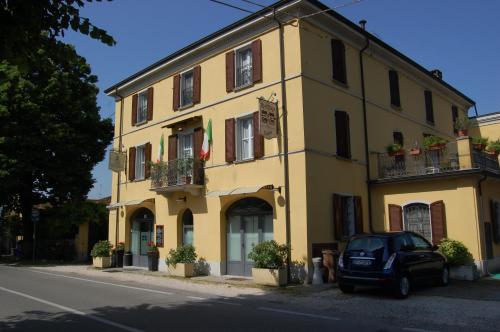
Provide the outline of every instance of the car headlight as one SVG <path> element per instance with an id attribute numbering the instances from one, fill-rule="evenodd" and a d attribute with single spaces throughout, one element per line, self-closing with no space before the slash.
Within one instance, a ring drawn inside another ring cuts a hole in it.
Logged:
<path id="1" fill-rule="evenodd" d="M 391 269 L 391 268 L 396 257 L 396 253 L 393 253 L 389 258 L 384 266 L 383 270 L 387 270 Z"/>

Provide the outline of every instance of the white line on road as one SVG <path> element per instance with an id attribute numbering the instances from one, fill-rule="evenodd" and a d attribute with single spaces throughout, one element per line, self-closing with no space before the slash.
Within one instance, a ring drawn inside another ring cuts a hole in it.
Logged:
<path id="1" fill-rule="evenodd" d="M 188 298 L 198 300 L 206 300 L 206 298 L 194 296 L 185 296 Z"/>
<path id="2" fill-rule="evenodd" d="M 402 329 L 406 331 L 419 332 L 439 332 L 436 330 L 429 330 L 417 328 L 404 328 Z"/>
<path id="3" fill-rule="evenodd" d="M 141 330 L 110 321 L 78 310 L 45 300 L 23 293 L 5 288 L 0 286 L 0 290 L 10 293 L 36 301 L 65 311 L 97 321 L 101 323 L 115 327 L 124 330 L 132 332 L 143 332 Z"/>
<path id="4" fill-rule="evenodd" d="M 258 310 L 268 311 L 286 314 L 309 317 L 313 318 L 317 318 L 329 320 L 333 320 L 337 321 L 340 320 L 339 318 L 328 316 L 313 314 L 311 314 L 299 312 L 285 310 L 272 308 L 266 307 L 259 307 Z"/>

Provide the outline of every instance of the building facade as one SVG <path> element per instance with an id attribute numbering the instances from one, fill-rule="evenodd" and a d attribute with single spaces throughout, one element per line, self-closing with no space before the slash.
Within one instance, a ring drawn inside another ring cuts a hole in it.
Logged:
<path id="1" fill-rule="evenodd" d="M 160 267 L 169 250 L 183 244 L 193 244 L 204 263 L 204 272 L 211 274 L 249 275 L 252 263 L 247 256 L 254 244 L 270 239 L 290 244 L 294 277 L 306 278 L 313 258 L 325 248 L 340 249 L 351 233 L 390 230 L 388 204 L 403 206 L 399 218 L 405 219 L 404 205 L 425 200 L 431 214 L 437 202 L 448 196 L 447 190 L 461 191 L 446 184 L 451 179 L 436 180 L 446 167 L 438 167 L 410 176 L 415 182 L 407 181 L 411 172 L 393 173 L 387 164 L 410 165 L 411 156 L 388 157 L 384 153 L 386 145 L 395 142 L 407 148 L 421 146 L 425 135 L 439 136 L 449 141 L 449 152 L 457 155 L 452 174 L 467 170 L 490 174 L 484 185 L 489 195 L 500 201 L 498 182 L 498 159 L 488 171 L 464 156 L 458 167 L 459 148 L 467 150 L 468 139 L 456 141 L 453 124 L 457 116 L 464 117 L 475 102 L 442 80 L 439 71 L 430 72 L 377 38 L 317 1 L 287 0 L 249 16 L 169 56 L 106 90 L 116 101 L 114 150 L 128 155 L 125 170 L 113 173 L 109 236 L 112 242 L 123 241 L 134 256 L 134 264 L 145 265 L 147 241 L 155 241 L 160 247 Z M 465 225 L 450 212 L 459 200 L 439 205 L 443 213 L 450 211 L 445 228 L 455 239 L 469 238 L 468 229 L 481 222 L 472 212 Z M 472 247 L 476 242 L 466 242 L 478 261 L 483 260 L 482 249 L 476 252 Z M 259 110 L 260 102 L 271 106 L 266 118 Z M 472 191 L 463 200 L 477 202 Z M 209 144 L 203 144 L 205 136 L 212 138 Z M 322 14 L 305 17 L 320 10 Z M 485 240 L 478 239 L 480 248 Z"/>

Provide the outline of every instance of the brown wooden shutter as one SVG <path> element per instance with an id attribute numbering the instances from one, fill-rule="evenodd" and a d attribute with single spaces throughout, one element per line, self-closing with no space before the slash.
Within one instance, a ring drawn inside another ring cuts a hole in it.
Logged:
<path id="1" fill-rule="evenodd" d="M 232 118 L 230 119 L 226 119 L 225 124 L 225 160 L 230 163 L 235 161 L 236 157 L 235 156 L 235 120 L 236 119 Z"/>
<path id="2" fill-rule="evenodd" d="M 348 159 L 351 158 L 350 143 L 350 134 L 349 121 L 349 117 L 347 113 L 343 111 L 335 111 L 336 136 L 337 144 L 337 155 Z"/>
<path id="3" fill-rule="evenodd" d="M 431 123 L 434 123 L 434 119 L 433 106 L 432 92 L 428 90 L 427 90 L 425 91 L 424 92 L 425 101 L 426 113 L 426 120 Z"/>
<path id="4" fill-rule="evenodd" d="M 197 127 L 199 128 L 194 129 L 194 133 L 193 138 L 194 144 L 193 149 L 194 157 L 195 161 L 196 161 L 200 160 L 203 141 L 203 128 L 201 127 Z"/>
<path id="5" fill-rule="evenodd" d="M 260 131 L 259 112 L 257 111 L 253 113 L 253 137 L 254 157 L 255 159 L 262 158 L 264 155 L 264 138 L 260 133 Z"/>
<path id="6" fill-rule="evenodd" d="M 363 222 L 362 205 L 361 197 L 357 196 L 353 197 L 353 198 L 355 213 L 355 234 L 359 234 L 364 232 Z"/>
<path id="7" fill-rule="evenodd" d="M 251 45 L 252 55 L 252 73 L 253 83 L 261 82 L 262 80 L 262 44 L 260 39 L 253 41 Z"/>
<path id="8" fill-rule="evenodd" d="M 168 159 L 169 161 L 177 159 L 177 135 L 170 135 L 168 138 Z"/>
<path id="9" fill-rule="evenodd" d="M 398 72 L 394 70 L 390 70 L 389 72 L 390 92 L 391 104 L 394 106 L 400 107 L 401 103 L 400 102 L 400 98 L 399 83 Z"/>
<path id="10" fill-rule="evenodd" d="M 340 40 L 336 39 L 331 40 L 332 56 L 332 62 L 333 70 L 332 75 L 334 79 L 342 83 L 347 84 L 346 72 L 345 49 L 344 43 Z"/>
<path id="11" fill-rule="evenodd" d="M 131 118 L 131 122 L 132 126 L 135 126 L 137 122 L 137 114 L 138 98 L 138 94 L 134 94 L 132 97 L 132 107 Z"/>
<path id="12" fill-rule="evenodd" d="M 145 177 L 146 179 L 150 178 L 151 172 L 152 151 L 152 147 L 151 143 L 146 143 L 145 146 L 145 173 L 144 171 Z"/>
<path id="13" fill-rule="evenodd" d="M 179 109 L 180 103 L 180 75 L 175 75 L 173 78 L 173 110 L 176 111 Z"/>
<path id="14" fill-rule="evenodd" d="M 129 147 L 129 154 L 128 173 L 128 178 L 130 181 L 134 181 L 135 179 L 135 167 L 136 153 L 136 149 L 135 147 L 131 147 L 130 149 Z"/>
<path id="15" fill-rule="evenodd" d="M 230 92 L 234 90 L 235 79 L 234 66 L 235 57 L 234 50 L 230 52 L 226 53 L 226 92 Z"/>
<path id="16" fill-rule="evenodd" d="M 148 88 L 147 107 L 147 120 L 150 121 L 153 119 L 153 105 L 154 93 L 154 89 L 155 88 L 152 87 Z"/>
<path id="17" fill-rule="evenodd" d="M 389 221 L 390 231 L 402 231 L 403 229 L 402 208 L 401 206 L 392 204 L 388 204 L 389 217 Z"/>
<path id="18" fill-rule="evenodd" d="M 446 237 L 446 219 L 445 206 L 443 200 L 431 203 L 430 208 L 431 220 L 432 238 L 433 244 L 439 244 L 442 239 Z"/>
<path id="19" fill-rule="evenodd" d="M 499 242 L 500 244 L 500 225 L 499 214 L 500 204 L 492 200 L 490 200 L 491 220 L 493 237 L 493 241 L 498 244 Z"/>
<path id="20" fill-rule="evenodd" d="M 342 240 L 343 234 L 343 217 L 342 200 L 342 196 L 335 194 L 333 194 L 333 216 L 334 234 L 334 238 L 339 241 Z"/>
<path id="21" fill-rule="evenodd" d="M 193 70 L 193 104 L 197 104 L 200 103 L 201 99 L 201 66 L 195 66 Z"/>

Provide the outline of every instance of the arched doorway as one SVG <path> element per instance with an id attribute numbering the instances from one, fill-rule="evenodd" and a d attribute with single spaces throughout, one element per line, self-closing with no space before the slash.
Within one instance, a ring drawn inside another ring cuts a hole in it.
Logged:
<path id="1" fill-rule="evenodd" d="M 191 210 L 189 209 L 188 209 L 184 211 L 181 222 L 182 222 L 182 244 L 185 245 L 193 245 L 194 232 L 193 223 L 193 215 Z"/>
<path id="2" fill-rule="evenodd" d="M 147 249 L 147 243 L 153 240 L 153 235 L 154 217 L 153 213 L 149 210 L 145 208 L 141 208 L 134 213 L 131 219 L 131 249 L 133 260 L 133 265 L 146 267 L 148 266 Z"/>
<path id="3" fill-rule="evenodd" d="M 250 276 L 253 263 L 248 257 L 248 255 L 254 246 L 264 241 L 273 240 L 274 236 L 273 231 L 273 210 L 272 206 L 262 199 L 254 198 L 244 198 L 234 203 L 227 211 L 227 224 L 226 231 L 227 235 L 226 250 L 227 263 L 226 270 L 228 275 L 239 275 Z"/>

